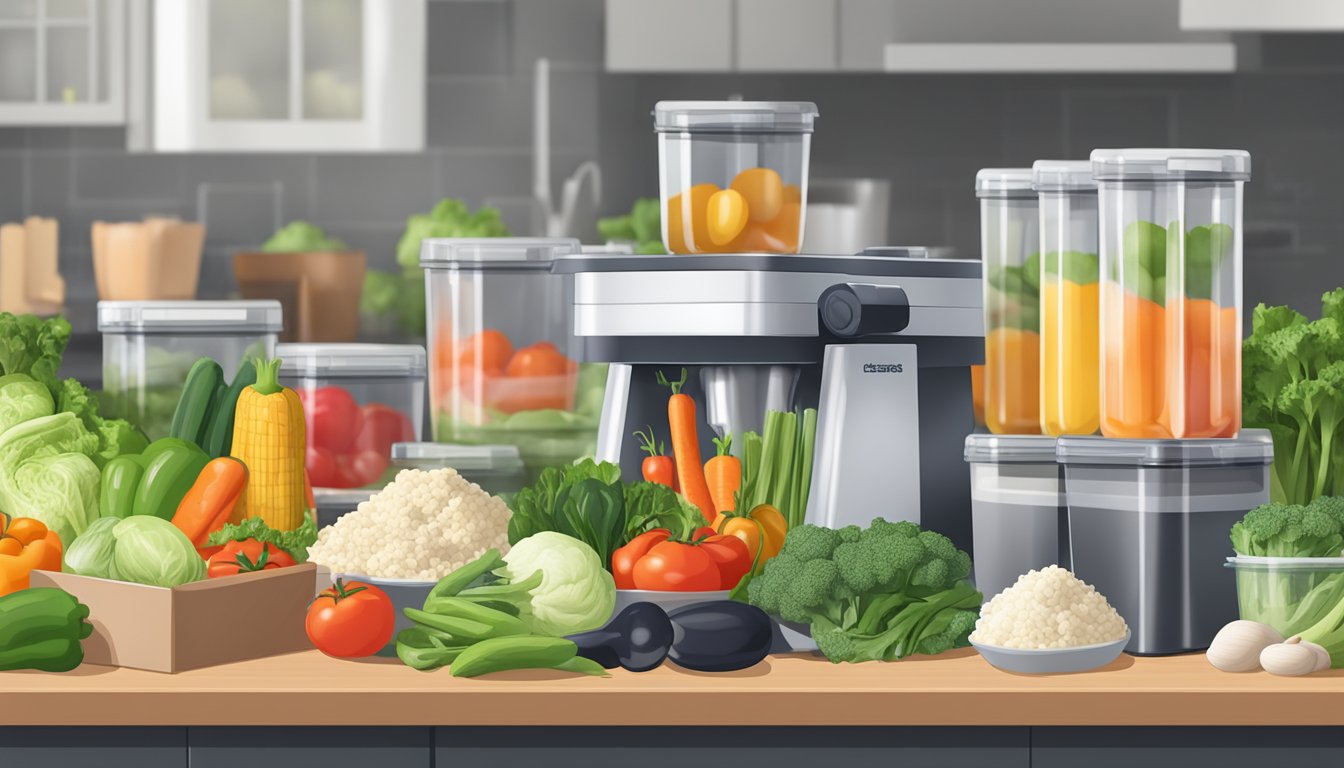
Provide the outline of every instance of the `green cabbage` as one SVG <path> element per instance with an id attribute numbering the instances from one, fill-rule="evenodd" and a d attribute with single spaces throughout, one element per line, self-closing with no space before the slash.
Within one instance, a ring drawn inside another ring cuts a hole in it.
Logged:
<path id="1" fill-rule="evenodd" d="M 112 531 L 115 539 L 113 565 L 120 580 L 169 588 L 205 578 L 206 564 L 189 538 L 169 521 L 149 515 L 134 515 L 119 521 Z"/>
<path id="2" fill-rule="evenodd" d="M 615 605 L 616 594 L 614 580 L 593 548 L 575 538 L 553 531 L 543 531 L 517 542 L 505 557 L 507 576 L 514 583 L 523 581 L 539 570 L 542 574 L 541 585 L 531 592 L 531 615 L 527 620 L 534 632 L 545 635 L 562 636 L 601 628 L 610 619 Z"/>
<path id="3" fill-rule="evenodd" d="M 98 446 L 98 437 L 86 431 L 74 413 L 59 413 L 22 422 L 0 434 L 0 508 L 11 516 L 35 518 L 59 534 L 63 544 L 71 543 L 96 519 L 100 472 L 89 456 Z"/>
<path id="4" fill-rule="evenodd" d="M 111 579 L 118 579 L 114 561 L 114 554 L 116 542 L 113 529 L 121 522 L 121 518 L 109 517 L 96 520 L 65 550 L 63 558 L 63 570 L 83 576 Z"/>
<path id="5" fill-rule="evenodd" d="M 19 423 L 55 413 L 55 402 L 48 387 L 25 374 L 9 374 L 0 377 L 0 435 Z"/>

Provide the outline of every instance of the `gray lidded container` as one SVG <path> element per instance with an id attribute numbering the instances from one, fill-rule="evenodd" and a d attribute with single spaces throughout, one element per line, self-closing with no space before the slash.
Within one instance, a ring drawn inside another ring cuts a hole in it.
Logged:
<path id="1" fill-rule="evenodd" d="M 1070 568 L 1069 534 L 1063 470 L 1056 461 L 1056 438 L 1050 436 L 971 434 L 965 440 L 964 458 L 970 464 L 974 563 L 974 580 L 986 601 L 1013 584 L 1022 573 L 1056 564 Z"/>
<path id="2" fill-rule="evenodd" d="M 1248 510 L 1268 501 L 1273 448 L 1267 430 L 1243 430 L 1236 439 L 1116 439 L 1100 437 L 1060 437 L 1056 457 L 1065 470 L 1074 574 L 1104 595 L 1131 627 L 1131 639 L 1125 651 L 1140 655 L 1165 655 L 1206 649 L 1219 629 L 1239 616 L 1234 578 L 1222 565 L 1230 552 L 1229 530 Z"/>

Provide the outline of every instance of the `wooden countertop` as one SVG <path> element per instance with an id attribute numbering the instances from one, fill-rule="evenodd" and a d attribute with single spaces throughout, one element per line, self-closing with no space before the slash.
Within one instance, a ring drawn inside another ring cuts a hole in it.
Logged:
<path id="1" fill-rule="evenodd" d="M 552 672 L 515 672 L 468 680 L 453 679 L 445 670 L 421 674 L 390 659 L 340 662 L 313 651 L 170 675 L 87 665 L 62 675 L 33 672 L 0 673 L 0 722 L 13 725 L 706 725 L 722 722 L 756 725 L 1344 725 L 1344 669 L 1304 678 L 1276 678 L 1265 673 L 1225 674 L 1211 668 L 1201 654 L 1162 658 L 1121 658 L 1104 669 L 1088 673 L 1042 677 L 1013 675 L 993 669 L 970 649 L 887 664 L 836 665 L 810 656 L 775 656 L 753 669 L 714 676 L 666 666 L 640 676 L 618 670 L 609 678 L 572 677 Z"/>

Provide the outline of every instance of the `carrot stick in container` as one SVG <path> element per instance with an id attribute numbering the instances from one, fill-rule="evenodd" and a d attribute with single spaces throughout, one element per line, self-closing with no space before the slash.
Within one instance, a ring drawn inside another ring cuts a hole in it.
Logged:
<path id="1" fill-rule="evenodd" d="M 699 508 L 707 521 L 712 521 L 716 515 L 716 509 L 703 470 L 698 440 L 696 407 L 694 399 L 680 391 L 687 381 L 687 372 L 684 367 L 679 381 L 670 382 L 660 370 L 657 374 L 658 384 L 671 388 L 668 404 L 668 412 L 673 454 L 681 493 L 693 504 Z"/>

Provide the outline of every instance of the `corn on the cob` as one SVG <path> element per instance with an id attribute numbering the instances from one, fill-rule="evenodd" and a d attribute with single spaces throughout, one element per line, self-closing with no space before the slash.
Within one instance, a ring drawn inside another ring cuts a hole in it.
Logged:
<path id="1" fill-rule="evenodd" d="M 260 517 L 270 528 L 283 531 L 292 530 L 302 525 L 306 511 L 305 474 L 305 424 L 302 406 L 295 391 L 278 385 L 277 377 L 280 359 L 256 361 L 257 381 L 240 394 L 236 409 L 231 455 L 244 463 L 249 473 L 249 481 L 244 494 L 235 508 L 234 518 Z"/>

